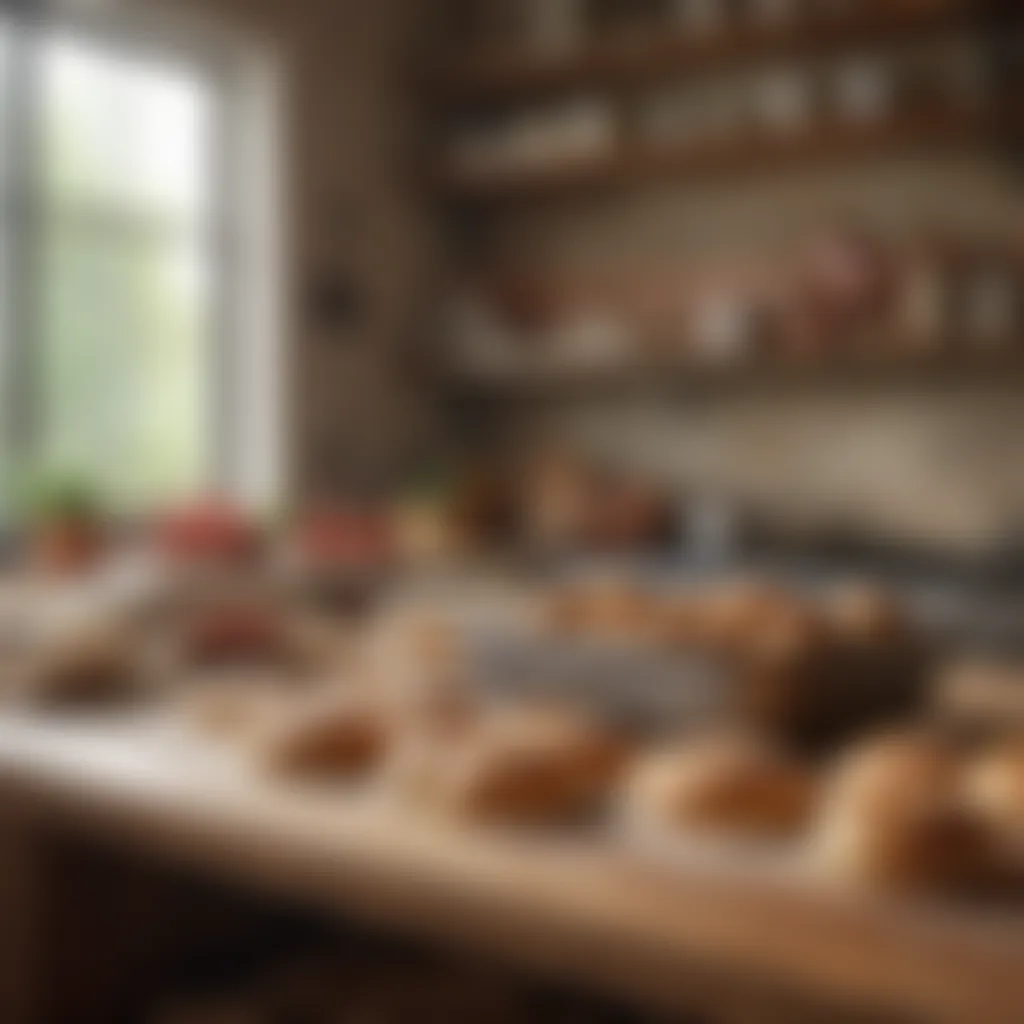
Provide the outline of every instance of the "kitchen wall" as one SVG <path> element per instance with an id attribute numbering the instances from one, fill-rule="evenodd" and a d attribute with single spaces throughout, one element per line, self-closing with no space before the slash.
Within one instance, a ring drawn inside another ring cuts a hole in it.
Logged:
<path id="1" fill-rule="evenodd" d="M 365 468 L 390 465 L 431 436 L 433 407 L 408 370 L 435 289 L 432 281 L 439 264 L 436 225 L 423 192 L 419 156 L 422 127 L 414 75 L 429 5 L 403 0 L 174 0 L 173 11 L 220 23 L 263 47 L 280 62 L 284 87 L 284 145 L 287 300 L 290 310 L 286 341 L 290 381 L 290 460 L 293 489 L 302 494 L 328 491 L 340 477 L 362 476 Z"/>

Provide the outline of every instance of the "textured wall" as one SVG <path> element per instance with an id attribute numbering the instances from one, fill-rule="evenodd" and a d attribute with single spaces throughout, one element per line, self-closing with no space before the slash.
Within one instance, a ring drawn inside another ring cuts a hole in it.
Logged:
<path id="1" fill-rule="evenodd" d="M 193 10 L 269 47 L 281 62 L 285 88 L 285 170 L 286 174 L 287 298 L 291 312 L 287 341 L 291 383 L 291 463 L 295 489 L 300 493 L 319 492 L 364 466 L 387 466 L 428 435 L 431 422 L 429 399 L 403 374 L 409 351 L 419 341 L 425 313 L 435 293 L 431 280 L 439 263 L 435 229 L 423 194 L 419 156 L 422 129 L 414 73 L 429 5 L 404 0 L 175 0 L 175 10 Z M 311 312 L 311 293 L 320 293 L 323 280 L 349 285 L 357 301 L 352 319 L 325 321 Z"/>

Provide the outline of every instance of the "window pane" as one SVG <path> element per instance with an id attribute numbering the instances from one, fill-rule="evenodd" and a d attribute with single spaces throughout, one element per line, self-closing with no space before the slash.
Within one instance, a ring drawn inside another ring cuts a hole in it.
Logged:
<path id="1" fill-rule="evenodd" d="M 156 239 L 99 236 L 96 232 L 51 222 L 44 235 L 40 256 L 43 267 L 40 310 L 42 443 L 44 463 L 88 473 L 128 507 L 191 490 L 201 485 L 205 466 L 207 349 L 203 322 L 209 273 L 202 254 L 195 246 L 166 244 Z"/>
<path id="2" fill-rule="evenodd" d="M 0 197 L 4 196 L 6 191 L 6 183 L 9 177 L 10 152 L 11 148 L 8 139 L 8 120 L 10 105 L 11 48 L 13 41 L 13 31 L 0 12 L 0 190 Z"/>
<path id="3" fill-rule="evenodd" d="M 7 509 L 10 490 L 8 476 L 9 454 L 7 440 L 7 383 L 8 349 L 10 338 L 10 303 L 9 296 L 10 278 L 9 157 L 11 149 L 8 117 L 10 106 L 9 86 L 11 33 L 7 23 L 0 17 L 0 517 Z"/>
<path id="4" fill-rule="evenodd" d="M 59 34 L 44 43 L 41 55 L 45 117 L 44 141 L 45 185 L 53 200 L 113 206 L 119 209 L 151 209 L 198 224 L 207 216 L 210 109 L 203 80 L 175 66 L 139 60 L 115 49 L 97 46 L 69 35 Z"/>
<path id="5" fill-rule="evenodd" d="M 144 504 L 200 487 L 207 467 L 209 395 L 213 352 L 210 309 L 210 171 L 208 130 L 212 106 L 203 80 L 162 64 L 149 63 L 70 37 L 57 37 L 42 46 L 41 68 L 44 117 L 43 196 L 37 268 L 38 282 L 40 453 L 46 463 L 90 473 L 125 504 Z"/>

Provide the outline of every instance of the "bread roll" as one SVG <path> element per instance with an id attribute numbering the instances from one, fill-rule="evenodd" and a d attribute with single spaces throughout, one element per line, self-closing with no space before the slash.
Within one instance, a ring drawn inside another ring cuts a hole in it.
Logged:
<path id="1" fill-rule="evenodd" d="M 556 594 L 549 603 L 548 622 L 553 631 L 562 634 L 583 634 L 597 638 L 650 638 L 657 634 L 660 617 L 656 598 L 642 590 L 621 582 L 607 580 L 571 586 Z"/>
<path id="2" fill-rule="evenodd" d="M 272 725 L 256 743 L 259 762 L 273 774 L 292 777 L 325 778 L 345 778 L 362 774 L 374 766 L 385 752 L 390 735 L 387 717 L 379 706 L 362 696 L 342 697 L 333 696 L 329 701 L 320 700 L 299 708 Z"/>
<path id="3" fill-rule="evenodd" d="M 136 694 L 142 679 L 141 657 L 133 642 L 132 635 L 116 621 L 99 621 L 77 622 L 45 640 L 42 647 L 28 665 L 19 689 L 20 695 L 30 703 L 69 705 L 83 705 L 116 701 Z"/>
<path id="4" fill-rule="evenodd" d="M 812 616 L 812 608 L 797 595 L 768 583 L 748 582 L 732 585 L 719 592 L 713 599 L 718 628 L 721 632 L 723 642 L 730 644 L 742 644 L 752 636 L 794 622 L 806 623 Z"/>
<path id="5" fill-rule="evenodd" d="M 894 736 L 873 740 L 857 748 L 839 762 L 829 784 L 815 842 L 818 861 L 827 873 L 846 881 L 904 888 L 956 888 L 976 883 L 991 865 L 993 834 L 965 797 L 960 757 L 933 739 L 916 736 Z"/>
<path id="6" fill-rule="evenodd" d="M 830 625 L 842 639 L 856 643 L 879 643 L 904 641 L 910 633 L 910 625 L 905 608 L 894 596 L 879 588 L 867 585 L 855 585 L 840 590 L 831 596 L 825 605 Z"/>
<path id="7" fill-rule="evenodd" d="M 688 828 L 759 835 L 783 834 L 803 826 L 812 807 L 814 788 L 806 772 L 765 741 L 746 735 L 717 735 L 682 743 L 675 747 L 654 752 L 639 760 L 630 774 L 625 791 L 626 811 L 630 820 L 639 825 L 683 830 Z"/>
<path id="8" fill-rule="evenodd" d="M 936 704 L 942 716 L 956 726 L 985 737 L 1024 735 L 1024 673 L 1018 665 L 998 662 L 966 660 L 947 665 L 938 678 L 936 685 Z"/>
<path id="9" fill-rule="evenodd" d="M 891 807 L 931 801 L 941 794 L 955 795 L 961 784 L 962 763 L 955 751 L 938 738 L 923 734 L 897 733 L 874 738 L 855 747 L 837 762 L 828 787 L 831 798 L 846 806 L 863 807 L 884 813 Z"/>
<path id="10" fill-rule="evenodd" d="M 427 806 L 442 813 L 478 822 L 529 824 L 571 819 L 593 807 L 608 793 L 626 757 L 623 744 L 592 722 L 567 712 L 552 709 L 524 708 L 493 712 L 471 725 L 457 728 L 443 737 L 420 738 L 406 754 L 402 768 L 407 794 Z"/>
<path id="11" fill-rule="evenodd" d="M 658 611 L 657 637 L 661 642 L 671 647 L 688 648 L 698 648 L 704 645 L 706 638 L 706 618 L 704 614 L 704 606 L 697 595 L 690 593 L 681 593 L 667 597 L 662 603 Z"/>
<path id="12" fill-rule="evenodd" d="M 966 785 L 968 796 L 974 806 L 999 830 L 1024 835 L 1024 738 L 1018 738 L 1001 745 L 982 755 L 968 770 Z"/>
<path id="13" fill-rule="evenodd" d="M 797 597 L 771 585 L 754 582 L 740 582 L 713 588 L 705 592 L 679 596 L 665 604 L 662 615 L 664 637 L 686 646 L 694 646 L 724 654 L 745 655 L 760 647 L 766 648 L 780 640 L 788 645 L 796 637 L 802 643 L 816 641 L 823 635 L 821 618 L 810 605 Z"/>

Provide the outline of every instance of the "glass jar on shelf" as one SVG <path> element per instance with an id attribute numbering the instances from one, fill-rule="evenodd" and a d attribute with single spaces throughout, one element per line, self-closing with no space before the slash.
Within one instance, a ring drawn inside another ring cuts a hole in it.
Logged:
<path id="1" fill-rule="evenodd" d="M 671 11 L 673 24 L 683 35 L 698 41 L 707 40 L 725 32 L 731 25 L 729 0 L 673 0 Z"/>
<path id="2" fill-rule="evenodd" d="M 964 313 L 966 340 L 974 349 L 1007 349 L 1017 341 L 1022 325 L 1022 280 L 1009 254 L 996 244 L 975 251 L 970 259 L 964 285 Z"/>
<path id="3" fill-rule="evenodd" d="M 815 0 L 807 12 L 810 16 L 812 13 L 814 18 L 818 23 L 833 24 L 850 21 L 863 12 L 865 5 L 864 0 Z"/>
<path id="4" fill-rule="evenodd" d="M 923 354 L 934 353 L 947 344 L 954 330 L 956 278 L 955 265 L 948 243 L 932 232 L 915 239 L 902 254 L 896 298 L 894 331 L 897 343 L 907 352 Z"/>
<path id="5" fill-rule="evenodd" d="M 809 72 L 800 69 L 786 67 L 768 71 L 757 81 L 754 95 L 759 125 L 771 132 L 790 134 L 809 130 L 816 115 L 816 92 L 814 83 Z"/>
<path id="6" fill-rule="evenodd" d="M 761 347 L 765 337 L 764 311 L 757 299 L 740 289 L 715 289 L 696 298 L 692 304 L 687 332 L 687 349 L 691 360 L 699 365 L 724 367 L 741 365 L 750 361 Z"/>
<path id="7" fill-rule="evenodd" d="M 681 149 L 690 146 L 699 140 L 699 112 L 695 110 L 694 98 L 689 90 L 676 88 L 659 91 L 644 97 L 640 102 L 635 114 L 637 136 L 642 144 L 658 149 L 665 148 Z"/>
<path id="8" fill-rule="evenodd" d="M 773 30 L 783 30 L 792 28 L 800 23 L 805 12 L 802 0 L 746 0 L 743 6 L 744 23 L 758 29 Z"/>
<path id="9" fill-rule="evenodd" d="M 691 121 L 695 143 L 708 148 L 728 147 L 742 140 L 754 123 L 756 113 L 752 100 L 752 83 L 747 79 L 733 79 L 709 83 L 692 94 Z"/>
<path id="10" fill-rule="evenodd" d="M 835 109 L 842 120 L 863 125 L 878 125 L 893 116 L 896 103 L 896 89 L 893 70 L 883 58 L 866 55 L 845 61 L 835 72 L 833 81 Z"/>
<path id="11" fill-rule="evenodd" d="M 572 50 L 582 42 L 586 34 L 585 0 L 529 0 L 529 9 L 526 26 L 527 44 L 533 51 L 548 54 Z"/>

